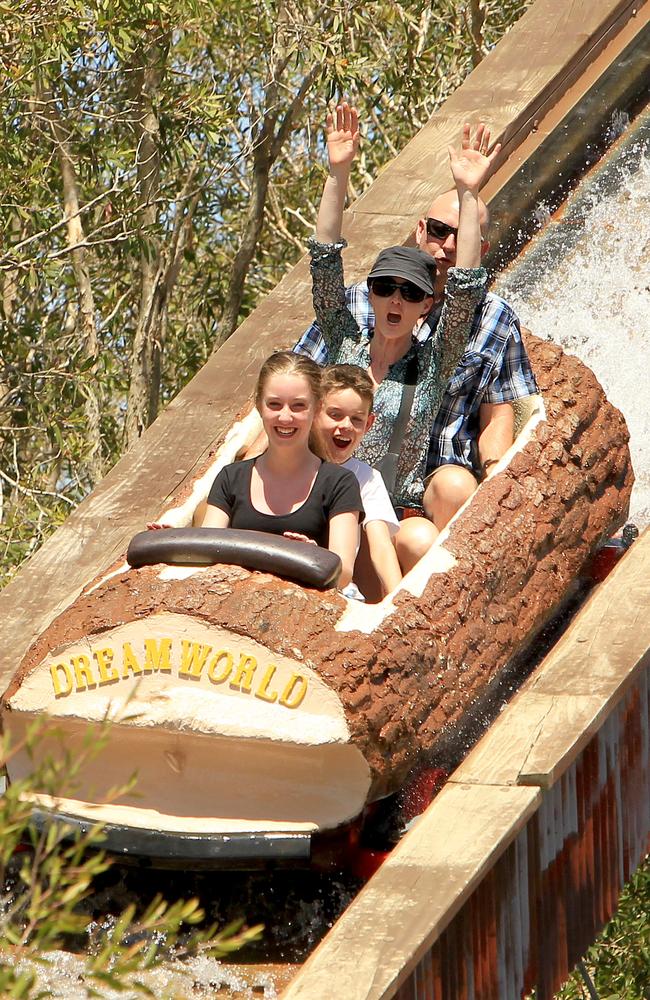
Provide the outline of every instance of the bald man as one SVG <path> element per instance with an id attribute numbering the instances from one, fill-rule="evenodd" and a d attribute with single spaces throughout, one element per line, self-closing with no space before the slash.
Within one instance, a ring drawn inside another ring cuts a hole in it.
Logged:
<path id="1" fill-rule="evenodd" d="M 448 385 L 432 429 L 428 459 L 426 485 L 422 507 L 440 531 L 473 492 L 512 443 L 514 430 L 513 400 L 535 394 L 538 390 L 522 340 L 518 318 L 506 301 L 489 292 L 476 312 L 466 351 Z M 421 342 L 435 331 L 441 310 L 448 269 L 455 265 L 459 208 L 455 190 L 435 198 L 426 215 L 418 220 L 415 235 L 417 245 L 435 259 L 437 267 L 434 307 L 412 334 Z M 361 329 L 374 327 L 374 318 L 368 298 L 368 289 L 365 281 L 346 289 L 347 303 Z M 293 350 L 307 354 L 321 364 L 328 364 L 327 349 L 315 322 L 303 335 Z M 489 249 L 487 233 L 489 222 L 487 206 L 481 201 L 482 255 Z"/>

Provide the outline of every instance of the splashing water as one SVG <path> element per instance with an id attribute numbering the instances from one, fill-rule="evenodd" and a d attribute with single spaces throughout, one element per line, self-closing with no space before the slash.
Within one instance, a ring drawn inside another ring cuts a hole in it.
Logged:
<path id="1" fill-rule="evenodd" d="M 272 973 L 260 970 L 235 969 L 213 958 L 197 957 L 189 962 L 157 967 L 137 974 L 137 981 L 143 984 L 160 1000 L 175 1000 L 180 997 L 191 997 L 197 1000 L 214 1000 L 221 997 L 237 1000 L 278 1000 L 279 990 Z M 47 995 L 54 1000 L 86 1000 L 93 994 L 89 991 L 92 984 L 104 1000 L 138 1000 L 145 995 L 140 988 L 114 989 L 105 984 L 92 983 L 84 975 L 84 962 L 82 957 L 67 952 L 53 951 L 43 957 L 38 969 L 40 985 L 48 990 Z M 29 962 L 15 961 L 10 954 L 6 960 L 20 971 L 28 973 L 35 970 Z M 281 989 L 287 983 L 283 980 Z"/>
<path id="2" fill-rule="evenodd" d="M 501 277 L 496 290 L 513 305 L 523 323 L 539 337 L 550 339 L 577 356 L 594 371 L 610 401 L 624 413 L 630 432 L 630 447 L 636 479 L 629 516 L 640 528 L 650 524 L 650 408 L 645 397 L 650 375 L 650 137 L 650 113 L 646 112 L 637 127 L 574 192 L 560 218 L 551 222 L 534 239 L 522 259 Z"/>

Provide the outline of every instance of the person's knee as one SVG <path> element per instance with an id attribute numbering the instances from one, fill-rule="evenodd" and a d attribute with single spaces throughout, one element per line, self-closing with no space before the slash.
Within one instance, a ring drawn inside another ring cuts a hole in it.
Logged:
<path id="1" fill-rule="evenodd" d="M 423 503 L 426 514 L 437 526 L 440 531 L 456 512 L 470 497 L 476 489 L 478 484 L 473 474 L 466 468 L 455 465 L 445 465 L 437 470 L 435 474 L 430 478 L 425 491 Z"/>
<path id="2" fill-rule="evenodd" d="M 406 518 L 401 524 L 395 539 L 395 546 L 402 571 L 406 573 L 425 555 L 437 538 L 438 530 L 432 522 L 422 517 Z"/>

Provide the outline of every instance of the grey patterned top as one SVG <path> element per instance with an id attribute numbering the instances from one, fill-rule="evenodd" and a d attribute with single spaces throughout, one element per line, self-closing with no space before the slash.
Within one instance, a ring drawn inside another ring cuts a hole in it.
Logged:
<path id="1" fill-rule="evenodd" d="M 435 333 L 422 344 L 415 340 L 406 355 L 394 363 L 376 390 L 374 404 L 375 422 L 355 452 L 355 457 L 373 466 L 377 465 L 388 451 L 393 427 L 398 415 L 409 359 L 416 353 L 418 374 L 411 412 L 397 465 L 395 486 L 391 499 L 396 507 L 422 507 L 426 461 L 432 424 L 440 405 L 447 382 L 455 370 L 466 345 L 476 308 L 484 298 L 487 280 L 487 271 L 481 267 L 476 269 L 449 268 L 441 319 Z M 316 320 L 327 346 L 329 364 L 350 363 L 369 369 L 372 329 L 360 329 L 346 304 L 341 250 L 348 244 L 343 240 L 334 244 L 321 244 L 313 237 L 309 242 Z"/>

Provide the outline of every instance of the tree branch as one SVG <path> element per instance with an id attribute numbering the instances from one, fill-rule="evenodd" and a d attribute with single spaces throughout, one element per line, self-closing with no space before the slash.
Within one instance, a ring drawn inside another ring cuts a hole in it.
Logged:
<path id="1" fill-rule="evenodd" d="M 470 41 L 472 49 L 472 64 L 474 68 L 481 62 L 484 56 L 484 41 L 482 31 L 485 19 L 485 12 L 482 6 L 481 0 L 470 0 L 469 8 L 470 10 L 470 20 L 469 27 Z"/>
<path id="2" fill-rule="evenodd" d="M 157 286 L 160 276 L 160 242 L 153 232 L 158 216 L 157 203 L 160 184 L 159 123 L 155 107 L 155 100 L 165 71 L 169 42 L 169 34 L 162 37 L 153 37 L 139 54 L 141 61 L 133 75 L 133 100 L 135 111 L 133 122 L 137 137 L 136 162 L 139 197 L 138 215 L 143 238 L 140 256 L 140 286 L 138 319 L 131 352 L 131 370 L 125 427 L 127 447 L 131 447 L 155 418 L 157 413 L 160 389 L 161 343 L 154 321 L 157 311 L 153 306 Z"/>
<path id="3" fill-rule="evenodd" d="M 90 380 L 85 387 L 85 414 L 89 447 L 87 457 L 88 472 L 92 483 L 98 482 L 102 475 L 100 412 L 101 408 L 99 383 L 96 377 L 96 362 L 99 356 L 99 344 L 95 320 L 95 306 L 85 249 L 82 245 L 85 239 L 81 218 L 76 170 L 70 146 L 70 132 L 64 125 L 51 91 L 43 90 L 40 95 L 41 111 L 49 123 L 57 149 L 63 184 L 64 217 L 67 224 L 68 243 L 72 248 L 72 262 L 79 299 L 78 326 L 81 332 L 84 355 L 95 362 L 88 372 Z"/>

